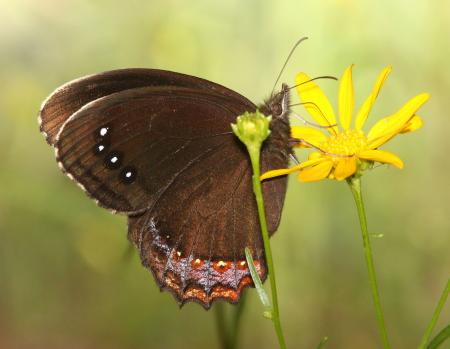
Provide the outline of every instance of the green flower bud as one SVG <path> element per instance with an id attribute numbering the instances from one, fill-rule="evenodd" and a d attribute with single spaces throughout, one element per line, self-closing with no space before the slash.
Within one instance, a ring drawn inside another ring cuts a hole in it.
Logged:
<path id="1" fill-rule="evenodd" d="M 231 127 L 234 133 L 248 148 L 255 149 L 260 149 L 262 143 L 270 134 L 269 124 L 270 124 L 272 117 L 270 116 L 266 116 L 258 111 L 253 113 L 247 112 L 237 117 L 236 124 L 231 124 Z"/>

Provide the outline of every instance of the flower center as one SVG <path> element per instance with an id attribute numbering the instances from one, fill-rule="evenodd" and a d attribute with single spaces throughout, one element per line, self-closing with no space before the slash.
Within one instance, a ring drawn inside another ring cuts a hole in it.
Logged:
<path id="1" fill-rule="evenodd" d="M 331 136 L 322 144 L 321 149 L 331 155 L 339 155 L 343 156 L 354 155 L 365 148 L 367 143 L 367 138 L 361 130 L 347 129 L 348 130 L 341 131 L 336 134 Z"/>

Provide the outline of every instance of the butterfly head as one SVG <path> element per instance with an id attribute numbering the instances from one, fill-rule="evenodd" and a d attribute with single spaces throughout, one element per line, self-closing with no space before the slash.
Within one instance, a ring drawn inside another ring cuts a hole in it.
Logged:
<path id="1" fill-rule="evenodd" d="M 267 116 L 271 115 L 272 119 L 270 126 L 271 134 L 265 145 L 269 152 L 279 153 L 281 151 L 284 155 L 284 163 L 288 164 L 289 155 L 292 151 L 289 144 L 290 130 L 289 115 L 291 111 L 290 106 L 290 88 L 285 84 L 283 84 L 281 90 L 277 93 L 273 94 L 258 107 L 260 111 Z"/>
<path id="2" fill-rule="evenodd" d="M 263 114 L 268 115 L 272 115 L 273 119 L 287 120 L 290 110 L 289 104 L 290 104 L 290 92 L 289 88 L 286 84 L 282 84 L 282 90 L 277 93 L 273 94 L 266 100 L 265 100 L 263 104 L 259 106 L 259 108 Z"/>

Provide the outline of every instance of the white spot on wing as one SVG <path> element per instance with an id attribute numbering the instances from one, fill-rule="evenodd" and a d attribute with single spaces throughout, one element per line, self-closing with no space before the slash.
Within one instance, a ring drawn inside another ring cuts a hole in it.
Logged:
<path id="1" fill-rule="evenodd" d="M 102 136 L 102 137 L 106 135 L 108 132 L 108 128 L 106 127 L 102 127 L 100 130 L 100 136 Z"/>

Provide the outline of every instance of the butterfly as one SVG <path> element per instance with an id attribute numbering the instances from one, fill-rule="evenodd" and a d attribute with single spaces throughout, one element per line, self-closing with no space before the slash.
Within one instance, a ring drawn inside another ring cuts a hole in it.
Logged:
<path id="1" fill-rule="evenodd" d="M 221 299 L 237 304 L 244 288 L 254 285 L 245 258 L 244 247 L 250 247 L 256 268 L 262 280 L 268 276 L 263 245 L 251 181 L 252 174 L 250 161 L 245 148 L 233 134 L 230 126 L 238 115 L 258 109 L 265 115 L 272 115 L 271 134 L 263 146 L 261 156 L 261 171 L 287 167 L 292 150 L 289 144 L 289 88 L 285 85 L 264 102 L 257 106 L 241 95 L 221 85 L 196 77 L 168 71 L 151 69 L 121 69 L 92 75 L 71 81 L 58 88 L 43 102 L 39 115 L 40 130 L 53 148 L 59 168 L 99 205 L 113 212 L 128 216 L 128 239 L 136 246 L 143 265 L 151 271 L 161 290 L 169 290 L 181 305 L 188 301 L 196 301 L 208 310 L 214 300 Z M 286 191 L 287 178 L 281 177 L 262 182 L 269 230 L 271 234 L 278 228 Z"/>

